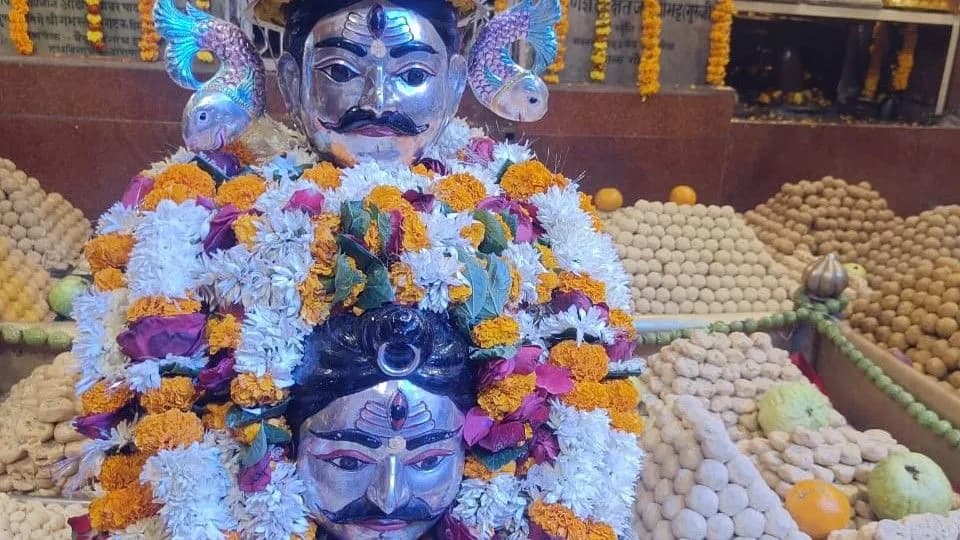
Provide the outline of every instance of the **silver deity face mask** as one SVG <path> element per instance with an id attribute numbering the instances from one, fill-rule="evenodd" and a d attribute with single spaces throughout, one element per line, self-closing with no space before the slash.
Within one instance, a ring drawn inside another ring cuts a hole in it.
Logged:
<path id="1" fill-rule="evenodd" d="M 386 2 L 364 1 L 320 20 L 307 38 L 299 65 L 289 53 L 280 58 L 279 69 L 281 90 L 288 109 L 315 147 L 343 164 L 349 164 L 363 158 L 411 163 L 419 157 L 425 147 L 434 142 L 455 112 L 466 83 L 466 60 L 454 51 L 448 51 L 441 36 L 427 19 L 410 10 L 396 7 Z"/>
<path id="2" fill-rule="evenodd" d="M 308 487 L 305 496 L 307 507 L 328 533 L 339 539 L 372 539 L 415 540 L 428 531 L 455 500 L 464 467 L 465 450 L 461 435 L 464 415 L 449 398 L 428 392 L 407 381 L 388 381 L 349 396 L 339 398 L 305 421 L 300 428 L 297 465 L 299 474 Z"/>

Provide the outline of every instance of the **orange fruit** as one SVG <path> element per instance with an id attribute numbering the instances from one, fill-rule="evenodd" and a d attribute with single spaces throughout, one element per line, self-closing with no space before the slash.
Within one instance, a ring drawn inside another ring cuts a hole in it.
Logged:
<path id="1" fill-rule="evenodd" d="M 830 483 L 819 479 L 801 480 L 787 492 L 785 499 L 785 508 L 797 523 L 801 531 L 809 535 L 814 540 L 821 540 L 827 538 L 831 531 L 845 528 L 849 523 L 851 516 L 851 507 L 846 495 Z"/>
<path id="2" fill-rule="evenodd" d="M 610 187 L 599 189 L 594 198 L 594 204 L 599 211 L 610 212 L 621 208 L 623 204 L 623 197 L 620 191 L 616 188 Z"/>
<path id="3" fill-rule="evenodd" d="M 697 201 L 697 196 L 695 190 L 691 187 L 687 185 L 677 185 L 670 191 L 669 200 L 679 205 L 694 205 Z"/>

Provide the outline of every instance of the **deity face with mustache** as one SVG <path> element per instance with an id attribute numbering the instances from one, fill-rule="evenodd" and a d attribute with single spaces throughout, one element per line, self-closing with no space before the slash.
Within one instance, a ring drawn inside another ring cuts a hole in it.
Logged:
<path id="1" fill-rule="evenodd" d="M 406 381 L 389 381 L 350 396 L 340 398 L 306 421 L 301 428 L 297 467 L 301 478 L 307 479 L 308 490 L 305 499 L 313 515 L 327 532 L 340 539 L 416 539 L 428 531 L 455 500 L 463 470 L 465 452 L 461 433 L 464 416 L 450 399 L 423 390 Z"/>
<path id="2" fill-rule="evenodd" d="M 404 4 L 418 4 L 409 0 L 397 0 L 396 4 L 379 0 L 366 0 L 351 4 L 318 20 L 308 32 L 294 30 L 293 45 L 279 61 L 279 74 L 282 93 L 289 111 L 316 148 L 345 166 L 364 158 L 410 164 L 419 158 L 424 148 L 433 143 L 455 113 L 465 86 L 466 61 L 456 50 L 458 39 L 442 36 L 434 22 Z M 302 48 L 297 35 L 303 36 Z M 293 24 L 299 23 L 294 13 Z"/>

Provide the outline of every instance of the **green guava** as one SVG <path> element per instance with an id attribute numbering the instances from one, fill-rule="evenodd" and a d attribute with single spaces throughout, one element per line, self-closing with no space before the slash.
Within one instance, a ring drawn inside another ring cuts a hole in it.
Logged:
<path id="1" fill-rule="evenodd" d="M 778 385 L 765 392 L 758 403 L 758 421 L 765 434 L 769 434 L 775 431 L 793 432 L 797 427 L 804 427 L 814 430 L 827 426 L 829 422 L 829 415 L 831 408 L 829 401 L 818 389 L 809 383 L 799 382 Z"/>
<path id="2" fill-rule="evenodd" d="M 871 508 L 880 518 L 897 520 L 912 514 L 926 513 L 945 514 L 951 509 L 952 491 L 951 484 L 942 469 L 932 460 L 923 454 L 915 453 L 904 453 L 891 456 L 877 465 L 870 475 L 868 483 L 868 491 Z"/>
<path id="3" fill-rule="evenodd" d="M 51 309 L 59 315 L 66 318 L 71 318 L 73 302 L 76 297 L 83 293 L 87 286 L 87 282 L 83 277 L 76 275 L 68 275 L 56 283 L 51 289 L 48 295 L 48 303 Z"/>

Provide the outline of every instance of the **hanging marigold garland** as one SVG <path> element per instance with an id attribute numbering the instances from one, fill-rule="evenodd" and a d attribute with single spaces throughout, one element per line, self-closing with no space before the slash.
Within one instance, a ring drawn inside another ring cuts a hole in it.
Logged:
<path id="1" fill-rule="evenodd" d="M 637 85 L 641 96 L 645 98 L 656 93 L 660 90 L 660 83 L 659 79 L 661 50 L 660 46 L 661 34 L 661 6 L 659 0 L 643 0 L 641 20 L 641 52 L 637 74 Z"/>
<path id="2" fill-rule="evenodd" d="M 604 81 L 607 62 L 608 42 L 611 31 L 612 13 L 611 15 L 612 0 L 597 0 L 597 14 L 595 24 L 595 34 L 591 56 L 592 68 L 590 76 L 593 81 L 600 82 Z"/>
<path id="3" fill-rule="evenodd" d="M 908 24 L 905 29 L 901 48 L 897 56 L 897 64 L 893 71 L 892 86 L 894 91 L 903 91 L 907 89 L 911 72 L 914 64 L 914 57 L 918 36 L 918 24 Z"/>
<path id="4" fill-rule="evenodd" d="M 494 12 L 499 13 L 506 10 L 508 7 L 508 0 L 494 0 Z"/>
<path id="5" fill-rule="evenodd" d="M 139 43 L 141 61 L 152 62 L 159 60 L 159 47 L 158 45 L 160 38 L 155 26 L 152 11 L 154 2 L 151 0 L 139 0 L 138 3 L 140 26 L 141 33 Z"/>
<path id="6" fill-rule="evenodd" d="M 569 0 L 560 0 L 561 12 L 561 17 L 559 21 L 555 26 L 555 30 L 558 44 L 556 57 L 553 63 L 548 67 L 546 72 L 543 76 L 543 80 L 548 83 L 553 84 L 559 83 L 559 75 L 565 68 L 566 40 L 569 27 Z"/>
<path id="7" fill-rule="evenodd" d="M 872 100 L 876 97 L 886 44 L 887 25 L 883 22 L 877 22 L 874 26 L 872 36 L 870 51 L 870 59 L 862 90 L 862 97 L 868 100 Z"/>
<path id="8" fill-rule="evenodd" d="M 34 45 L 29 35 L 28 15 L 29 13 L 29 0 L 11 0 L 8 16 L 9 26 L 9 34 L 15 48 L 20 55 L 31 55 L 34 51 Z"/>
<path id="9" fill-rule="evenodd" d="M 718 0 L 714 7 L 711 17 L 710 46 L 706 74 L 706 83 L 713 86 L 721 86 L 725 85 L 726 70 L 730 57 L 730 39 L 734 9 L 734 0 Z"/>
<path id="10" fill-rule="evenodd" d="M 91 47 L 98 52 L 103 52 L 105 47 L 102 23 L 101 4 L 101 0 L 85 0 L 87 27 L 86 38 Z"/>

